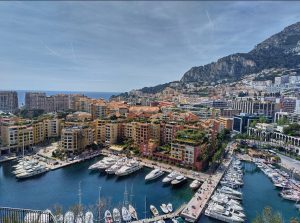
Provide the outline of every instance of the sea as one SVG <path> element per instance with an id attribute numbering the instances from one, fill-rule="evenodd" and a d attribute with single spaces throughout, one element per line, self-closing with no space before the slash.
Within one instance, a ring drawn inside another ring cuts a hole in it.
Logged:
<path id="1" fill-rule="evenodd" d="M 123 177 L 109 176 L 102 173 L 89 171 L 88 167 L 101 158 L 96 158 L 87 161 L 52 171 L 40 176 L 24 180 L 17 180 L 12 173 L 14 162 L 7 162 L 0 164 L 0 206 L 39 209 L 53 209 L 55 205 L 62 206 L 64 210 L 70 209 L 73 205 L 78 204 L 80 198 L 82 199 L 82 203 L 87 209 L 94 210 L 96 204 L 99 198 L 106 204 L 102 209 L 103 213 L 107 209 L 111 210 L 115 207 L 120 207 L 126 199 L 136 207 L 140 219 L 150 216 L 149 206 L 152 204 L 159 208 L 160 204 L 171 202 L 175 209 L 192 197 L 194 193 L 189 187 L 190 180 L 184 184 L 177 187 L 173 187 L 169 185 L 164 185 L 161 181 L 162 177 L 156 180 L 147 183 L 144 179 L 145 175 L 151 171 L 149 168 L 144 168 L 137 172 L 129 176 Z M 251 222 L 255 218 L 257 214 L 261 213 L 264 207 L 269 206 L 275 211 L 280 213 L 286 223 L 293 217 L 300 219 L 300 214 L 294 206 L 295 202 L 288 201 L 281 198 L 279 194 L 279 190 L 275 188 L 269 178 L 253 163 L 244 163 L 244 186 L 240 189 L 243 193 L 243 199 L 242 204 L 245 210 L 247 218 L 246 222 Z M 203 215 L 198 221 L 202 223 L 215 223 L 220 222 Z M 129 192 L 127 197 L 125 191 Z M 79 184 L 80 188 L 81 193 L 79 193 Z"/>
<path id="2" fill-rule="evenodd" d="M 45 92 L 47 96 L 49 96 L 57 94 L 82 94 L 88 97 L 95 99 L 102 98 L 106 100 L 108 100 L 112 95 L 116 95 L 120 93 L 121 92 L 98 92 L 80 91 L 54 91 L 38 90 L 40 91 L 32 90 L 17 90 L 19 107 L 25 105 L 25 93 L 28 92 Z"/>

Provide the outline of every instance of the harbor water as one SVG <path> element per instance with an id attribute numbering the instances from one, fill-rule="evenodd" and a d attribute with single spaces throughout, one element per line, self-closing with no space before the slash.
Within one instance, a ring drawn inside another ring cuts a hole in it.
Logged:
<path id="1" fill-rule="evenodd" d="M 146 212 L 148 218 L 150 215 L 149 208 L 150 204 L 155 205 L 158 209 L 160 204 L 171 202 L 176 209 L 183 203 L 188 201 L 194 193 L 188 186 L 190 182 L 178 187 L 166 186 L 161 183 L 162 177 L 157 180 L 146 183 L 144 177 L 151 169 L 145 168 L 129 176 L 119 178 L 115 176 L 107 176 L 107 175 L 89 171 L 87 168 L 99 158 L 91 160 L 46 173 L 47 174 L 21 181 L 17 180 L 12 173 L 12 168 L 13 162 L 2 163 L 0 169 L 0 206 L 40 209 L 51 209 L 57 204 L 62 206 L 66 210 L 78 203 L 79 198 L 78 194 L 79 182 L 81 182 L 82 202 L 86 207 L 91 207 L 96 204 L 99 196 L 99 186 L 101 190 L 100 198 L 106 201 L 107 208 L 119 207 L 122 203 L 124 199 L 125 184 L 128 191 L 128 200 L 135 204 L 139 217 L 144 219 L 145 213 L 145 196 L 147 205 Z M 244 185 L 241 190 L 243 193 L 243 205 L 247 218 L 247 222 L 251 222 L 255 217 L 266 206 L 272 207 L 274 211 L 279 211 L 286 222 L 292 217 L 300 217 L 299 213 L 295 207 L 293 202 L 282 199 L 279 194 L 280 191 L 274 187 L 272 183 L 256 165 L 252 163 L 244 163 Z M 202 215 L 199 222 L 210 223 L 220 222 Z M 133 192 L 131 197 L 131 188 Z"/>

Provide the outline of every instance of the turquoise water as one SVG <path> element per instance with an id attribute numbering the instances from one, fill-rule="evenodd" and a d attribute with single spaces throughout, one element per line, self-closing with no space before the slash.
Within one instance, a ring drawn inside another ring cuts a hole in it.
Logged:
<path id="1" fill-rule="evenodd" d="M 51 208 L 56 204 L 61 204 L 66 210 L 78 202 L 78 188 L 79 182 L 81 182 L 82 196 L 82 201 L 85 206 L 92 208 L 98 198 L 98 189 L 101 185 L 101 198 L 107 201 L 107 208 L 111 209 L 120 205 L 123 201 L 125 184 L 126 183 L 129 193 L 133 184 L 133 195 L 132 199 L 134 204 L 136 205 L 139 216 L 144 217 L 145 196 L 147 199 L 147 215 L 150 215 L 148 208 L 151 203 L 158 207 L 161 203 L 172 202 L 175 208 L 189 200 L 193 193 L 189 188 L 187 183 L 181 187 L 164 186 L 161 182 L 161 178 L 150 183 L 145 183 L 144 177 L 151 169 L 145 168 L 128 177 L 118 178 L 114 176 L 110 176 L 102 175 L 97 172 L 91 172 L 87 169 L 89 165 L 96 161 L 95 159 L 53 171 L 47 173 L 41 176 L 23 181 L 19 181 L 11 174 L 12 164 L 8 163 L 1 164 L 0 171 L 0 206 L 4 206 L 28 208 L 41 209 Z M 242 188 L 243 196 L 243 205 L 246 211 L 247 218 L 247 222 L 251 222 L 255 217 L 266 206 L 271 206 L 275 211 L 279 211 L 287 222 L 292 217 L 300 217 L 299 213 L 294 206 L 294 202 L 287 201 L 282 199 L 279 194 L 280 191 L 276 189 L 268 178 L 252 163 L 245 163 L 244 187 Z M 199 222 L 210 223 L 219 222 L 202 215 Z"/>
<path id="2" fill-rule="evenodd" d="M 172 202 L 174 208 L 178 207 L 184 202 L 189 200 L 194 193 L 189 188 L 187 183 L 181 187 L 164 186 L 161 181 L 162 177 L 156 181 L 145 183 L 144 177 L 151 169 L 145 168 L 127 177 L 118 178 L 115 176 L 109 176 L 95 172 L 90 172 L 87 167 L 97 160 L 95 159 L 85 162 L 49 172 L 44 175 L 35 178 L 19 181 L 11 174 L 12 166 L 10 163 L 3 163 L 0 169 L 0 206 L 18 207 L 23 208 L 43 209 L 52 208 L 56 204 L 62 205 L 65 210 L 78 203 L 79 198 L 78 194 L 79 182 L 81 182 L 82 202 L 85 206 L 93 208 L 93 205 L 96 204 L 98 197 L 98 188 L 102 186 L 101 193 L 101 198 L 107 201 L 106 208 L 112 209 L 113 207 L 117 207 L 123 202 L 125 185 L 126 184 L 129 193 L 133 187 L 133 195 L 132 199 L 137 208 L 138 215 L 144 217 L 145 197 L 147 198 L 147 211 L 149 211 L 149 205 L 153 204 L 157 207 L 163 203 Z"/>

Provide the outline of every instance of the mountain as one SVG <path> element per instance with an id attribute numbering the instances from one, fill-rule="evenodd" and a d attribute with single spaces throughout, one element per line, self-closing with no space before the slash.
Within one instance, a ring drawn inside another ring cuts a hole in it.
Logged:
<path id="1" fill-rule="evenodd" d="M 256 46 L 253 50 L 247 53 L 237 53 L 222 58 L 215 62 L 202 66 L 193 67 L 185 73 L 180 81 L 184 83 L 199 82 L 210 84 L 212 82 L 219 82 L 223 80 L 228 81 L 235 81 L 248 74 L 259 72 L 265 69 L 274 68 L 295 68 L 300 67 L 300 22 L 299 22 L 285 28 L 284 30 L 272 36 Z"/>

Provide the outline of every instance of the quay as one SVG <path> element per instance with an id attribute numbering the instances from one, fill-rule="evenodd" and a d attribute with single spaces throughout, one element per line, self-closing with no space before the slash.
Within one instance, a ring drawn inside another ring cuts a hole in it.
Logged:
<path id="1" fill-rule="evenodd" d="M 229 167 L 232 160 L 232 153 L 230 153 L 229 156 L 230 158 L 223 161 L 223 162 L 219 167 L 214 175 L 207 178 L 188 203 L 181 213 L 180 215 L 185 218 L 186 221 L 191 222 L 196 222 L 199 218 L 203 212 L 207 204 L 218 185 L 223 176 L 227 169 Z M 232 151 L 231 149 L 232 143 L 228 144 L 226 150 L 230 152 Z"/>

